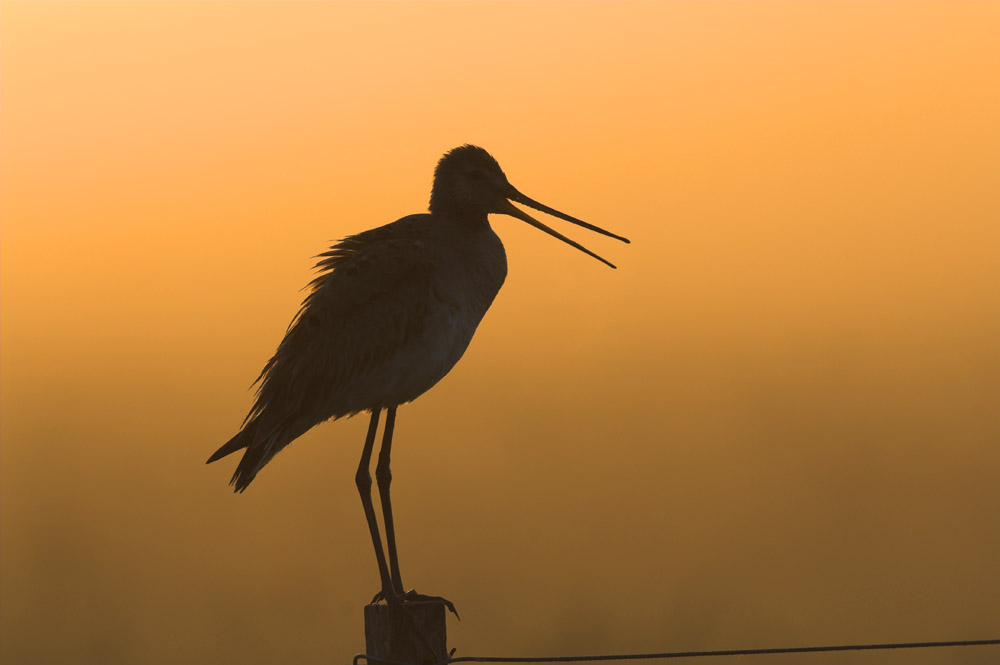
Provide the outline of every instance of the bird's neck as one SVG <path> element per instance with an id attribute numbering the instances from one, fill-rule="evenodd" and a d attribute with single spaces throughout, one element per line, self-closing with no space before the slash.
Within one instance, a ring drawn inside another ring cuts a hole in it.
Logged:
<path id="1" fill-rule="evenodd" d="M 429 209 L 432 215 L 440 216 L 449 218 L 466 226 L 473 228 L 480 228 L 488 225 L 488 212 L 478 208 L 463 206 L 452 201 L 445 204 L 432 198 Z"/>

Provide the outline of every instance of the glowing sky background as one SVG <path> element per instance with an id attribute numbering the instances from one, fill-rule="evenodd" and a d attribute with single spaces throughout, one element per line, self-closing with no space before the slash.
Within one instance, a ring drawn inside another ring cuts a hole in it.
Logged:
<path id="1" fill-rule="evenodd" d="M 379 584 L 354 479 L 367 419 L 322 424 L 286 449 L 240 497 L 226 487 L 235 459 L 205 467 L 205 458 L 236 431 L 252 400 L 248 389 L 297 308 L 315 256 L 336 238 L 425 210 L 435 161 L 448 149 L 469 141 L 491 150 L 515 186 L 533 198 L 633 239 L 628 247 L 553 219 L 552 224 L 620 266 L 616 272 L 509 217 L 492 219 L 509 257 L 509 278 L 461 363 L 439 386 L 399 412 L 393 455 L 393 493 L 404 580 L 419 590 L 451 597 L 464 617 L 448 626 L 457 655 L 534 655 L 998 637 L 1000 586 L 1000 2 L 497 3 L 4 2 L 0 7 L 0 659 L 9 664 L 344 663 L 363 649 L 362 608 Z M 984 650 L 818 656 L 797 663 L 988 663 L 1000 655 Z"/>

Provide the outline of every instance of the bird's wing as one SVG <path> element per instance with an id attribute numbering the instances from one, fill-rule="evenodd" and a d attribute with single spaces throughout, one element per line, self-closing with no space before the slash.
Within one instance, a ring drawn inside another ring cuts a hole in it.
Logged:
<path id="1" fill-rule="evenodd" d="M 372 370 L 422 331 L 434 265 L 429 256 L 425 222 L 428 216 L 421 215 L 402 219 L 395 223 L 345 238 L 319 257 L 318 274 L 308 287 L 309 292 L 276 351 L 258 378 L 259 390 L 248 420 L 258 417 L 270 421 L 307 418 L 306 429 L 328 417 L 348 414 L 327 410 L 337 394 L 350 389 L 352 379 Z M 266 425 L 278 426 L 278 422 L 260 423 Z"/>

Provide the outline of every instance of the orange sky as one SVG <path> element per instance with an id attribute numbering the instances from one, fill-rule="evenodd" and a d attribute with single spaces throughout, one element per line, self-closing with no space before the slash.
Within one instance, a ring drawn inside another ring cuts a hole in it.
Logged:
<path id="1" fill-rule="evenodd" d="M 464 619 L 449 626 L 460 656 L 711 649 L 794 644 L 994 637 L 1000 606 L 1000 409 L 1000 41 L 1000 3 L 504 2 L 500 3 L 6 2 L 0 4 L 0 659 L 6 663 L 343 662 L 364 648 L 360 611 L 378 583 L 353 478 L 366 424 L 362 418 L 317 427 L 273 461 L 244 496 L 229 494 L 230 460 L 206 468 L 204 459 L 235 432 L 252 398 L 247 390 L 296 311 L 315 256 L 333 239 L 425 210 L 434 163 L 443 152 L 466 141 L 487 147 L 526 195 L 633 239 L 627 247 L 554 220 L 553 225 L 619 265 L 615 272 L 509 217 L 493 219 L 511 264 L 508 280 L 462 362 L 439 386 L 398 413 L 393 486 L 404 577 L 420 590 L 452 597 Z M 837 658 L 838 663 L 987 663 L 996 652 L 974 651 Z"/>

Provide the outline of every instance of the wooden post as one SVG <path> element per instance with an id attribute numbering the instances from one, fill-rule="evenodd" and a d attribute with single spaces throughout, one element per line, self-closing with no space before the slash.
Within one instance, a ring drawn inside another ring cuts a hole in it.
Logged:
<path id="1" fill-rule="evenodd" d="M 448 656 L 446 637 L 446 612 L 444 603 L 436 601 L 418 601 L 405 603 L 405 608 L 410 618 L 384 604 L 369 604 L 364 608 L 366 654 L 378 658 L 417 665 L 432 665 L 446 660 Z M 379 665 L 373 661 L 370 665 Z"/>

